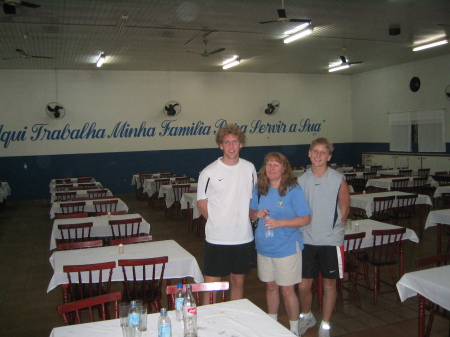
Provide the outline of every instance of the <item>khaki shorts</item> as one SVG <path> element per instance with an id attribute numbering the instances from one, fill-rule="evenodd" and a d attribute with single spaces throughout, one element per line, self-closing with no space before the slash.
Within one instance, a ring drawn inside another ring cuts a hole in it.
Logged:
<path id="1" fill-rule="evenodd" d="M 258 266 L 258 275 L 261 281 L 266 282 L 270 282 L 275 281 L 276 284 L 280 286 L 290 286 L 301 282 L 302 278 L 302 251 L 298 248 L 296 254 L 281 258 L 274 258 L 268 257 L 258 254 L 257 258 Z"/>

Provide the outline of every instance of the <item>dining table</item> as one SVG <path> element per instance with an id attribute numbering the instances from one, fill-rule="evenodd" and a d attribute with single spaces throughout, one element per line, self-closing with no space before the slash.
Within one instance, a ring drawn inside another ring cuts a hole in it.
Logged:
<path id="1" fill-rule="evenodd" d="M 436 187 L 436 189 L 434 193 L 433 198 L 437 198 L 442 197 L 442 194 L 445 193 L 450 193 L 450 185 L 443 185 L 445 186 L 440 186 Z"/>
<path id="2" fill-rule="evenodd" d="M 405 177 L 399 176 L 397 177 L 377 178 L 373 179 L 369 179 L 366 183 L 366 188 L 371 187 L 373 187 L 383 189 L 390 191 L 391 189 L 393 184 L 393 180 L 408 178 L 409 180 L 407 186 L 408 187 L 414 187 L 414 181 L 413 179 L 417 177 Z M 433 178 L 429 177 L 426 184 L 434 186 L 434 182 Z"/>
<path id="3" fill-rule="evenodd" d="M 160 188 L 158 197 L 160 198 L 164 198 L 165 200 L 166 207 L 168 208 L 174 203 L 175 199 L 174 193 L 172 188 L 172 184 L 168 184 L 170 185 L 161 185 Z M 189 189 L 197 189 L 198 183 L 186 183 L 191 186 L 190 187 Z"/>
<path id="4" fill-rule="evenodd" d="M 60 192 L 58 190 L 58 186 L 67 185 L 67 184 L 72 185 L 73 188 L 78 188 L 79 186 L 79 184 L 95 184 L 95 187 L 98 188 L 103 188 L 101 183 L 97 181 L 93 181 L 88 183 L 83 183 L 73 182 L 65 184 L 51 184 L 50 187 L 50 192 L 51 194 L 56 192 Z M 70 189 L 66 189 L 63 191 L 70 191 Z"/>
<path id="5" fill-rule="evenodd" d="M 268 317 L 267 313 L 262 310 L 248 299 L 237 300 L 200 306 L 197 307 L 197 319 L 198 335 L 204 337 L 208 336 L 233 337 L 265 337 L 269 336 L 284 337 L 294 337 L 295 335 L 285 327 L 276 321 Z M 53 328 L 49 337 L 85 336 L 94 337 L 122 337 L 122 331 L 120 325 L 120 318 L 110 320 L 81 324 L 58 327 Z M 142 337 L 149 336 L 157 337 L 157 332 L 159 313 L 153 313 L 147 315 L 147 331 L 142 331 Z M 176 320 L 175 311 L 168 311 L 168 315 L 171 320 L 171 325 L 172 337 L 184 337 L 183 323 Z"/>
<path id="6" fill-rule="evenodd" d="M 437 253 L 440 254 L 442 249 L 441 248 L 441 243 L 442 229 L 446 226 L 450 226 L 450 209 L 443 209 L 437 210 L 430 211 L 427 217 L 425 224 L 425 229 L 436 226 L 437 228 L 436 233 L 437 231 L 437 242 L 436 246 L 437 248 Z"/>
<path id="7" fill-rule="evenodd" d="M 83 189 L 85 190 L 66 191 L 63 192 L 76 192 L 76 194 L 75 198 L 83 198 L 88 199 L 89 197 L 88 191 L 95 191 L 95 189 Z M 55 195 L 59 192 L 53 191 L 55 192 L 51 192 L 51 198 L 50 202 L 52 203 L 58 200 L 57 196 Z M 99 186 L 100 188 L 98 189 L 103 189 L 107 191 L 106 194 L 106 196 L 111 196 L 113 195 L 111 191 L 109 189 L 105 188 L 101 188 L 101 186 Z"/>
<path id="8" fill-rule="evenodd" d="M 115 282 L 124 280 L 122 268 L 118 266 L 118 260 L 129 259 L 139 259 L 168 256 L 168 262 L 165 267 L 164 279 L 168 280 L 192 277 L 196 283 L 203 282 L 204 278 L 195 257 L 173 240 L 164 240 L 162 241 L 154 241 L 134 244 L 124 245 L 123 249 L 123 253 L 120 253 L 119 246 L 107 246 L 83 249 L 58 251 L 53 252 L 49 260 L 53 270 L 53 274 L 48 286 L 47 293 L 54 289 L 59 285 L 68 283 L 67 275 L 63 270 L 64 265 L 77 265 L 92 264 L 116 261 L 116 268 L 114 268 L 111 280 Z M 142 281 L 142 269 L 136 270 L 137 279 Z M 158 265 L 155 272 L 159 274 L 162 266 Z M 102 277 L 106 281 L 108 277 L 108 273 L 104 273 Z M 82 275 L 83 280 L 88 280 L 87 275 Z"/>
<path id="9" fill-rule="evenodd" d="M 144 181 L 143 192 L 148 194 L 150 196 L 157 192 L 159 193 L 159 191 L 157 191 L 157 189 L 155 181 L 156 178 L 152 178 L 150 179 L 145 179 Z M 178 177 L 169 177 L 170 183 L 172 184 L 176 182 L 176 178 L 180 178 Z M 194 182 L 195 180 L 192 178 L 190 178 L 190 181 Z"/>
<path id="10" fill-rule="evenodd" d="M 83 177 L 80 178 L 76 177 L 67 177 L 69 178 L 51 179 L 49 186 L 51 187 L 55 185 L 57 180 L 62 180 L 66 182 L 64 183 L 71 184 L 76 183 L 80 180 L 78 179 L 83 179 Z M 94 178 L 90 177 L 85 177 L 85 179 L 91 178 L 90 179 L 88 182 L 82 182 L 85 183 L 94 183 L 96 180 Z"/>
<path id="11" fill-rule="evenodd" d="M 10 194 L 11 196 L 11 189 L 8 182 L 4 181 L 0 181 L 0 202 L 3 202 Z"/>
<path id="12" fill-rule="evenodd" d="M 58 225 L 73 224 L 92 222 L 93 224 L 90 234 L 91 238 L 106 237 L 112 237 L 112 232 L 111 227 L 109 224 L 109 220 L 120 220 L 129 219 L 142 218 L 139 231 L 141 233 L 150 234 L 150 225 L 140 214 L 134 213 L 128 213 L 130 214 L 112 215 L 106 215 L 100 216 L 79 218 L 59 219 L 54 219 L 50 242 L 50 250 L 57 249 L 57 240 L 61 238 L 61 234 Z M 132 232 L 130 227 L 128 235 Z M 79 229 L 79 230 L 81 234 L 81 229 Z"/>
<path id="13" fill-rule="evenodd" d="M 404 301 L 409 298 L 417 295 L 419 297 L 418 306 L 418 337 L 423 337 L 425 332 L 425 298 L 447 310 L 450 310 L 450 266 L 443 266 L 411 272 L 404 274 L 397 283 L 397 288 L 401 301 Z"/>
<path id="14" fill-rule="evenodd" d="M 71 201 L 66 201 L 68 202 L 53 202 L 50 211 L 50 217 L 52 220 L 55 216 L 55 213 L 62 213 L 61 204 L 67 203 L 71 203 Z M 111 200 L 118 200 L 116 211 L 128 211 L 128 206 L 119 198 L 110 198 L 112 199 L 107 198 L 103 198 L 102 201 Z M 84 208 L 84 212 L 96 212 L 95 205 L 92 203 L 97 199 L 92 199 L 90 200 L 83 200 L 86 204 Z"/>

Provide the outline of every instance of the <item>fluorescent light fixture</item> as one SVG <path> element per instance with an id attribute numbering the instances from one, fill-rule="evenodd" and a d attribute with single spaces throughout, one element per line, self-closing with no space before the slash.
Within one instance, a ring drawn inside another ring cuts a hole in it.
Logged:
<path id="1" fill-rule="evenodd" d="M 128 15 L 122 15 L 118 22 L 117 27 L 116 34 L 119 35 L 121 34 L 123 29 L 124 29 L 126 22 L 128 19 Z"/>
<path id="2" fill-rule="evenodd" d="M 224 70 L 235 66 L 239 64 L 240 63 L 240 59 L 238 59 L 236 60 L 231 62 L 223 66 L 223 68 Z"/>
<path id="3" fill-rule="evenodd" d="M 430 43 L 420 46 L 413 48 L 413 51 L 418 51 L 426 49 L 431 48 L 438 46 L 443 45 L 448 43 L 448 38 L 444 38 L 446 39 L 441 40 L 431 43 Z"/>
<path id="4" fill-rule="evenodd" d="M 346 65 L 342 65 L 337 67 L 331 68 L 330 67 L 329 72 L 333 72 L 349 68 L 351 66 L 347 64 Z"/>
<path id="5" fill-rule="evenodd" d="M 293 34 L 302 30 L 308 27 L 311 23 L 309 22 L 305 22 L 285 32 L 284 33 L 284 34 L 289 35 Z"/>
<path id="6" fill-rule="evenodd" d="M 100 53 L 102 54 L 100 55 L 98 60 L 96 64 L 98 66 L 96 67 L 101 67 L 102 65 L 105 61 L 105 55 L 104 53 Z"/>
<path id="7" fill-rule="evenodd" d="M 284 43 L 289 43 L 293 41 L 297 40 L 311 34 L 313 30 L 312 28 L 308 28 L 308 29 L 303 30 L 300 32 L 296 34 L 291 35 L 288 37 L 284 39 Z"/>
<path id="8" fill-rule="evenodd" d="M 223 62 L 223 65 L 225 65 L 234 61 L 239 57 L 238 55 L 234 55 L 234 56 L 228 59 Z"/>

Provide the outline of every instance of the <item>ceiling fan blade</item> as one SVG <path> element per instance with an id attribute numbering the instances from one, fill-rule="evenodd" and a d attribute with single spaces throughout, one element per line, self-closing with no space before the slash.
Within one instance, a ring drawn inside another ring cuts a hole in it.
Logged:
<path id="1" fill-rule="evenodd" d="M 221 48 L 217 49 L 209 53 L 209 55 L 215 54 L 221 52 L 225 50 L 225 48 Z"/>
<path id="2" fill-rule="evenodd" d="M 287 18 L 285 9 L 283 8 L 281 9 L 277 9 L 278 14 L 279 18 L 284 19 L 286 19 Z"/>
<path id="3" fill-rule="evenodd" d="M 54 59 L 54 57 L 40 56 L 31 56 L 31 58 L 47 59 Z"/>
<path id="4" fill-rule="evenodd" d="M 25 57 L 29 56 L 24 50 L 20 49 L 16 49 L 16 52 L 23 56 L 25 56 Z"/>
<path id="5" fill-rule="evenodd" d="M 340 56 L 340 58 L 342 62 L 343 63 L 347 63 L 346 57 L 344 56 Z"/>
<path id="6" fill-rule="evenodd" d="M 289 19 L 289 22 L 295 22 L 302 23 L 311 22 L 311 20 L 303 19 Z"/>
<path id="7" fill-rule="evenodd" d="M 28 7 L 31 8 L 38 8 L 42 6 L 35 4 L 22 1 L 20 4 L 22 6 Z"/>
<path id="8" fill-rule="evenodd" d="M 3 60 L 15 59 L 20 58 L 22 57 L 20 56 L 16 56 L 18 57 L 11 57 L 3 58 Z"/>
<path id="9" fill-rule="evenodd" d="M 358 61 L 356 62 L 348 62 L 349 65 L 356 64 L 360 64 L 364 62 L 362 61 Z"/>
<path id="10" fill-rule="evenodd" d="M 5 14 L 16 14 L 16 10 L 15 6 L 4 4 L 3 6 L 3 10 Z"/>
<path id="11" fill-rule="evenodd" d="M 264 24 L 278 22 L 278 20 L 270 20 L 272 21 L 267 21 L 259 22 L 260 24 Z"/>

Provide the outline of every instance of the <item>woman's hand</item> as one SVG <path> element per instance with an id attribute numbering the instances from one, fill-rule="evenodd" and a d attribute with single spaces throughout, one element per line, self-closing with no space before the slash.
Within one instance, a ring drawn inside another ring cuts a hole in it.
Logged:
<path id="1" fill-rule="evenodd" d="M 269 229 L 273 229 L 278 228 L 284 226 L 280 223 L 284 221 L 283 220 L 279 220 L 271 218 L 268 218 L 264 220 L 264 228 Z"/>

